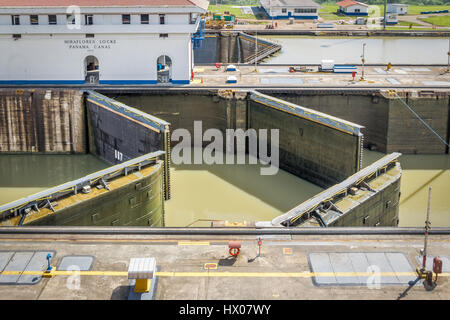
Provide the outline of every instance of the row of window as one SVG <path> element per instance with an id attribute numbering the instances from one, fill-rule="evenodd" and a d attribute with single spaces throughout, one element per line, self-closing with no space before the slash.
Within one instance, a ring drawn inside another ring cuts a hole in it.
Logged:
<path id="1" fill-rule="evenodd" d="M 294 9 L 294 13 L 316 13 L 317 11 L 317 9 L 315 8 L 308 8 L 304 9 L 296 8 Z M 287 13 L 287 9 L 286 8 L 282 8 L 282 13 Z"/>
<path id="2" fill-rule="evenodd" d="M 13 33 L 12 38 L 16 40 L 21 39 L 21 34 L 14 34 Z M 168 38 L 169 36 L 169 34 L 165 33 L 159 34 L 159 37 L 162 38 Z M 86 34 L 86 38 L 95 38 L 95 34 Z"/>
<path id="3" fill-rule="evenodd" d="M 141 24 L 149 24 L 150 20 L 150 14 L 140 14 L 140 20 Z M 85 25 L 94 25 L 94 20 L 93 15 L 84 15 L 84 19 Z M 39 15 L 30 15 L 29 17 L 31 25 L 39 25 Z M 122 14 L 122 24 L 131 24 L 131 14 Z M 48 15 L 48 21 L 49 25 L 57 25 L 57 15 Z M 12 25 L 21 25 L 20 20 L 21 16 L 17 15 L 12 15 Z M 67 15 L 67 24 L 75 24 L 76 22 L 74 15 Z M 159 18 L 159 24 L 163 25 L 166 24 L 165 15 L 160 13 Z M 192 18 L 191 14 L 190 21 L 191 24 L 195 22 Z"/>

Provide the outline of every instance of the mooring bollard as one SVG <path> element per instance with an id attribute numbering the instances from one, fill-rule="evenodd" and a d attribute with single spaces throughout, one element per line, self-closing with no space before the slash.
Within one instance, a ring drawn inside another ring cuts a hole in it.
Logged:
<path id="1" fill-rule="evenodd" d="M 229 247 L 229 252 L 231 256 L 236 257 L 239 255 L 241 246 L 241 241 L 229 241 L 228 245 Z"/>

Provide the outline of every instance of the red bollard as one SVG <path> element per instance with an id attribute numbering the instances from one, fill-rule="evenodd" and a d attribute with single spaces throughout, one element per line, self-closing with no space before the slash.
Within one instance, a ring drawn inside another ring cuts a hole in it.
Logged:
<path id="1" fill-rule="evenodd" d="M 353 80 L 352 78 L 353 82 L 355 79 L 356 73 L 354 70 L 352 73 L 352 76 Z"/>
<path id="2" fill-rule="evenodd" d="M 228 245 L 229 247 L 229 252 L 231 256 L 236 257 L 239 255 L 241 246 L 241 241 L 229 241 Z"/>

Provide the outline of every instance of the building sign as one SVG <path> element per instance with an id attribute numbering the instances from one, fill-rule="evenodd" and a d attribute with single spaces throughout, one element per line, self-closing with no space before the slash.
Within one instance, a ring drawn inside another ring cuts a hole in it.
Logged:
<path id="1" fill-rule="evenodd" d="M 89 50 L 96 49 L 111 49 L 111 47 L 117 43 L 116 40 L 94 39 L 77 39 L 75 40 L 64 40 L 64 42 L 68 47 L 70 49 L 85 49 Z"/>

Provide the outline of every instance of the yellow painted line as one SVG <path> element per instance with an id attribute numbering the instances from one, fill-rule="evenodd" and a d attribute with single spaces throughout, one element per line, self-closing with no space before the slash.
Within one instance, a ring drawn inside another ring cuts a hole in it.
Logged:
<path id="1" fill-rule="evenodd" d="M 193 241 L 178 241 L 178 245 L 181 246 L 195 245 L 200 246 L 209 246 L 210 244 L 210 242 Z"/>
<path id="2" fill-rule="evenodd" d="M 337 276 L 342 277 L 371 276 L 375 273 L 365 272 L 324 272 L 320 273 L 306 272 L 218 272 L 210 273 L 206 272 L 155 272 L 155 276 L 168 277 L 264 277 L 287 278 L 300 278 L 323 277 Z M 81 276 L 112 276 L 127 277 L 128 273 L 127 271 L 55 271 L 52 273 L 56 276 L 68 276 L 77 274 Z M 0 275 L 41 275 L 45 272 L 33 271 L 23 272 L 17 271 L 3 271 Z M 383 272 L 379 274 L 381 277 L 386 276 L 417 276 L 416 272 Z M 441 273 L 438 277 L 450 277 L 450 273 Z"/>

